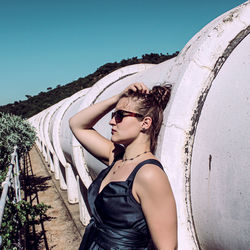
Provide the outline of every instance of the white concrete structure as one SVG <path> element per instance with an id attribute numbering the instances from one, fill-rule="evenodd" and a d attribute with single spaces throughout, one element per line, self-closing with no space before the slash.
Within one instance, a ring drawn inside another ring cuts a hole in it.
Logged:
<path id="1" fill-rule="evenodd" d="M 66 118 L 67 120 L 66 122 L 62 122 L 64 121 L 65 114 L 71 106 L 78 102 L 79 99 L 83 98 L 89 89 L 85 89 L 76 93 L 66 100 L 59 109 L 55 112 L 52 125 L 50 128 L 50 132 L 56 154 L 59 160 L 59 179 L 61 182 L 65 181 L 67 192 L 68 190 L 68 199 L 70 203 L 74 203 L 78 202 L 77 186 L 76 179 L 75 175 L 73 174 L 71 164 L 70 166 L 71 161 L 67 161 L 65 157 L 68 155 L 66 149 L 70 146 L 69 143 L 63 143 L 63 141 L 69 141 L 68 138 L 69 129 L 68 122 L 69 118 Z M 63 172 L 60 166 L 62 166 L 65 170 Z M 65 171 L 65 175 L 61 174 Z M 62 151 L 64 147 L 64 152 Z"/>
<path id="2" fill-rule="evenodd" d="M 193 148 L 191 170 L 191 194 L 192 208 L 195 226 L 198 238 L 202 249 L 206 249 L 211 246 L 219 246 L 219 249 L 246 249 L 250 247 L 250 208 L 249 203 L 250 181 L 250 69 L 250 35 L 248 35 L 232 52 L 225 62 L 223 66 L 214 80 L 208 93 L 198 123 Z M 208 231 L 207 228 L 214 229 Z"/>
<path id="3" fill-rule="evenodd" d="M 52 143 L 53 147 L 64 167 L 70 167 L 69 175 L 75 188 L 78 174 L 78 198 L 80 205 L 81 220 L 85 225 L 89 219 L 84 200 L 84 193 L 91 182 L 90 176 L 94 177 L 104 166 L 86 152 L 82 148 L 69 131 L 68 124 L 69 117 L 81 109 L 121 91 L 126 86 L 132 82 L 141 81 L 150 87 L 156 84 L 169 83 L 173 85 L 171 100 L 164 113 L 164 120 L 156 153 L 161 160 L 169 177 L 175 195 L 178 213 L 179 250 L 204 249 L 220 249 L 224 250 L 243 249 L 249 249 L 250 243 L 250 198 L 249 194 L 250 186 L 249 178 L 250 170 L 250 134 L 249 130 L 250 118 L 250 33 L 250 1 L 220 16 L 206 26 L 190 40 L 177 57 L 157 65 L 129 66 L 109 74 L 94 85 L 83 98 L 70 105 L 63 115 L 58 118 L 61 122 L 59 126 L 52 134 L 58 133 L 57 144 Z M 110 129 L 107 124 L 110 118 L 108 114 L 96 124 L 95 129 L 105 136 L 110 138 Z M 45 114 L 48 110 L 32 118 L 32 122 L 39 122 L 38 129 L 41 133 Z M 41 141 L 45 142 L 44 135 L 39 135 Z M 52 127 L 57 123 L 51 122 Z M 67 181 L 67 186 L 71 184 Z"/>
<path id="4" fill-rule="evenodd" d="M 60 108 L 62 104 L 66 102 L 67 98 L 65 101 L 65 99 L 54 105 L 48 109 L 48 113 L 47 111 L 44 115 L 43 134 L 46 146 L 47 146 L 47 160 L 49 163 L 51 171 L 57 173 L 57 165 L 55 168 L 55 163 L 54 165 L 56 154 L 55 156 L 55 151 L 53 147 L 49 131 L 50 126 L 51 128 L 52 119 L 51 119 L 54 113 Z"/>

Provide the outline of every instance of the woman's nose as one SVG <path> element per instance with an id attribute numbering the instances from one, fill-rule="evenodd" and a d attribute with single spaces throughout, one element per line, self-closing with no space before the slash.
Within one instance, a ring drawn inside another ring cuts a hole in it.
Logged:
<path id="1" fill-rule="evenodd" d="M 109 125 L 115 125 L 116 124 L 115 120 L 115 116 L 114 118 L 113 116 L 109 122 Z"/>

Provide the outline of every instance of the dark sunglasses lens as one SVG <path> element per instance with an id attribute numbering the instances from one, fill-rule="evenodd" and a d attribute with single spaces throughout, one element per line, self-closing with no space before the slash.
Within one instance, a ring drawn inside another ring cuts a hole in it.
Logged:
<path id="1" fill-rule="evenodd" d="M 112 112 L 112 118 L 115 118 L 116 123 L 118 123 L 122 122 L 122 120 L 124 116 L 123 117 L 123 112 L 121 110 L 117 110 L 119 111 Z"/>
<path id="2" fill-rule="evenodd" d="M 116 113 L 115 118 L 116 122 L 118 123 L 122 122 L 123 118 L 123 112 L 120 110 L 119 109 Z"/>

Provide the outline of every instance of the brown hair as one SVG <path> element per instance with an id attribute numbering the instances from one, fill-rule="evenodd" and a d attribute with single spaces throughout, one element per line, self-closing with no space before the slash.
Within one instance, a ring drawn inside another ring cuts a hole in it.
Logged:
<path id="1" fill-rule="evenodd" d="M 138 113 L 142 114 L 145 118 L 147 116 L 152 118 L 152 124 L 147 132 L 150 136 L 151 141 L 150 148 L 151 152 L 154 152 L 157 144 L 157 140 L 160 130 L 163 119 L 163 111 L 165 108 L 169 100 L 171 92 L 171 85 L 164 85 L 162 86 L 158 85 L 153 87 L 151 91 L 148 94 L 137 92 L 130 90 L 124 93 L 121 97 L 121 98 L 126 97 L 136 101 L 137 105 L 136 106 Z"/>

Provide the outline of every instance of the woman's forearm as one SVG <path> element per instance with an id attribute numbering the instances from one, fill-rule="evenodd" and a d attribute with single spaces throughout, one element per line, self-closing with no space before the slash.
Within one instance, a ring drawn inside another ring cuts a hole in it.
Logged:
<path id="1" fill-rule="evenodd" d="M 87 129 L 91 128 L 106 114 L 114 108 L 117 103 L 119 99 L 119 95 L 116 95 L 103 101 L 99 102 L 84 109 L 76 114 L 70 119 L 69 123 L 72 130 L 77 129 Z"/>

